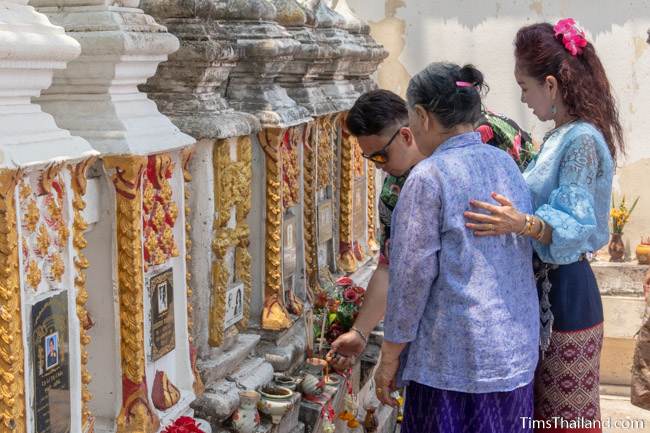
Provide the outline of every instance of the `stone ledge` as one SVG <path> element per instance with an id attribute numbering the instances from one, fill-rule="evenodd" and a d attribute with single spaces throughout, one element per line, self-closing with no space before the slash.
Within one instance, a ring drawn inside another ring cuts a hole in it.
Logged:
<path id="1" fill-rule="evenodd" d="M 259 353 L 264 353 L 265 358 L 273 367 L 276 372 L 287 372 L 291 371 L 303 361 L 306 345 L 306 338 L 304 322 L 302 318 L 294 322 L 293 326 L 287 330 L 275 333 L 263 330 L 258 331 L 262 334 L 262 340 L 258 346 Z"/>
<path id="2" fill-rule="evenodd" d="M 260 340 L 260 336 L 253 334 L 240 334 L 235 344 L 231 346 L 230 350 L 224 351 L 219 356 L 213 356 L 209 359 L 198 359 L 197 366 L 205 383 L 215 382 L 225 377 L 238 367 L 251 353 L 253 353 Z"/>
<path id="3" fill-rule="evenodd" d="M 601 294 L 606 295 L 612 295 L 643 296 L 643 283 L 646 273 L 650 267 L 647 265 L 640 265 L 636 262 L 626 262 L 618 263 L 602 261 L 592 261 L 591 265 L 597 280 Z"/>
<path id="4" fill-rule="evenodd" d="M 240 403 L 239 394 L 239 389 L 256 389 L 269 383 L 273 378 L 273 371 L 272 366 L 260 358 L 249 358 L 234 372 L 226 379 L 221 379 L 216 382 L 208 383 L 203 394 L 194 401 L 191 406 L 196 412 L 197 416 L 205 419 L 210 422 L 214 428 L 229 418 Z"/>
<path id="5" fill-rule="evenodd" d="M 632 339 L 638 331 L 642 324 L 645 311 L 645 303 L 644 299 L 637 297 L 603 295 L 602 300 L 604 315 L 604 336 L 607 338 L 623 338 Z"/>
<path id="6" fill-rule="evenodd" d="M 261 358 L 249 358 L 233 373 L 226 379 L 236 382 L 241 387 L 245 389 L 253 390 L 272 381 L 273 379 L 273 366 Z"/>

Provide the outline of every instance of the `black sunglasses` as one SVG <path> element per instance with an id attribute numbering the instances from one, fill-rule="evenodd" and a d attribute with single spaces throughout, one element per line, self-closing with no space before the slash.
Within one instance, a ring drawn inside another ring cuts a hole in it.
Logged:
<path id="1" fill-rule="evenodd" d="M 374 152 L 368 155 L 362 153 L 363 157 L 375 163 L 381 164 L 385 164 L 388 160 L 388 156 L 387 149 L 392 143 L 395 138 L 401 130 L 403 128 L 409 126 L 407 125 L 400 126 L 395 132 L 386 144 L 381 150 Z"/>

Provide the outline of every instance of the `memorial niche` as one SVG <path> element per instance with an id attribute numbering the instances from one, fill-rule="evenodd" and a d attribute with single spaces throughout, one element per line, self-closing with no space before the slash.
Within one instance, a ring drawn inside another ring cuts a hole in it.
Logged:
<path id="1" fill-rule="evenodd" d="M 151 352 L 152 360 L 155 361 L 161 358 L 175 348 L 175 330 L 174 309 L 173 286 L 173 270 L 170 268 L 152 276 L 149 282 L 149 289 L 151 304 Z"/>
<path id="2" fill-rule="evenodd" d="M 59 294 L 41 301 L 32 306 L 31 315 L 31 347 L 33 378 L 34 433 L 69 433 L 71 416 L 70 373 L 68 330 L 68 309 L 67 290 Z"/>
<path id="3" fill-rule="evenodd" d="M 336 214 L 335 199 L 334 170 L 335 152 L 339 135 L 337 130 L 338 120 L 338 115 L 329 115 L 320 119 L 318 123 L 317 162 L 317 193 L 316 197 L 318 205 L 317 214 L 318 266 L 319 274 L 327 275 L 336 270 L 335 255 L 335 220 Z"/>

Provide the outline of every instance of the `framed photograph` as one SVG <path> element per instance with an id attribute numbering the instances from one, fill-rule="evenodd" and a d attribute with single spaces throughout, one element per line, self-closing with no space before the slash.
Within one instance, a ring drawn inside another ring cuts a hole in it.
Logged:
<path id="1" fill-rule="evenodd" d="M 158 297 L 158 312 L 161 313 L 168 311 L 167 288 L 167 283 L 168 282 L 164 281 L 157 285 L 156 289 Z"/>
<path id="2" fill-rule="evenodd" d="M 154 275 L 149 278 L 149 293 L 151 304 L 151 326 L 150 330 L 151 352 L 151 356 L 153 361 L 157 360 L 175 348 L 175 328 L 173 282 L 173 270 L 170 268 Z"/>
<path id="3" fill-rule="evenodd" d="M 234 325 L 243 319 L 244 305 L 245 300 L 244 297 L 244 285 L 240 283 L 230 287 L 226 293 L 226 308 L 224 322 L 224 330 Z"/>
<path id="4" fill-rule="evenodd" d="M 44 342 L 45 346 L 46 366 L 46 371 L 54 367 L 56 367 L 59 363 L 58 336 L 58 332 L 56 332 L 46 336 Z"/>

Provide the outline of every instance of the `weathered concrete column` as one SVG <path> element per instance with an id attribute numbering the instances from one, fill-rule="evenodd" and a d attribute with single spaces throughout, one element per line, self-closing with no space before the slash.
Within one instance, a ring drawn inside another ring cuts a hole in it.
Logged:
<path id="1" fill-rule="evenodd" d="M 91 405 L 97 419 L 96 430 L 100 432 L 155 432 L 181 415 L 192 413 L 188 405 L 194 398 L 195 377 L 189 342 L 186 272 L 185 183 L 189 180 L 184 172 L 190 156 L 189 146 L 195 141 L 177 129 L 137 87 L 156 71 L 156 66 L 179 47 L 178 40 L 138 8 L 136 0 L 124 0 L 117 3 L 107 0 L 33 0 L 32 4 L 79 42 L 82 55 L 63 72 L 55 75 L 52 87 L 38 100 L 43 109 L 55 117 L 57 124 L 86 139 L 101 153 L 103 164 L 99 191 L 100 219 L 88 236 L 88 257 L 93 266 L 93 289 L 89 294 L 89 309 L 96 323 L 90 334 L 95 337 L 89 347 L 89 370 L 96 377 L 90 388 L 95 397 Z"/>
<path id="2" fill-rule="evenodd" d="M 88 342 L 83 326 L 86 318 L 85 295 L 84 218 L 85 169 L 96 153 L 85 140 L 71 135 L 57 126 L 52 117 L 30 100 L 50 85 L 54 69 L 61 69 L 80 52 L 79 44 L 21 0 L 11 1 L 2 0 L 0 6 L 0 178 L 0 432 L 48 431 L 51 427 L 63 431 L 89 432 L 92 428 L 93 419 L 87 407 L 90 396 L 86 389 L 90 379 L 85 366 L 85 346 Z"/>
<path id="3" fill-rule="evenodd" d="M 346 22 L 344 17 L 332 9 L 322 0 L 300 0 L 314 14 L 316 23 L 316 37 L 318 41 L 329 46 L 336 53 L 323 72 L 318 74 L 317 79 L 323 87 L 326 94 L 339 112 L 345 111 L 350 108 L 359 95 L 352 83 L 346 77 L 352 65 L 360 59 L 364 51 L 354 38 L 345 28 Z"/>
<path id="4" fill-rule="evenodd" d="M 273 0 L 277 10 L 277 19 L 300 44 L 293 56 L 293 60 L 287 63 L 279 75 L 277 81 L 297 103 L 306 108 L 311 116 L 316 117 L 336 112 L 336 108 L 325 94 L 321 85 L 315 81 L 316 77 L 324 72 L 337 53 L 336 49 L 320 40 L 318 40 L 315 32 L 316 18 L 313 12 L 295 0 Z"/>
<path id="5" fill-rule="evenodd" d="M 261 291 L 262 282 L 253 271 L 254 250 L 249 247 L 252 194 L 254 148 L 250 136 L 260 130 L 259 120 L 251 114 L 235 111 L 224 97 L 226 81 L 239 61 L 240 50 L 234 37 L 217 21 L 226 6 L 226 2 L 174 0 L 147 1 L 140 5 L 180 39 L 180 47 L 141 88 L 155 100 L 159 107 L 180 129 L 196 138 L 195 154 L 189 168 L 192 184 L 188 204 L 192 210 L 188 220 L 192 241 L 191 248 L 193 259 L 189 264 L 191 270 L 193 343 L 198 352 L 197 366 L 206 388 L 193 405 L 196 412 L 209 421 L 216 430 L 220 427 L 239 406 L 239 389 L 257 389 L 272 380 L 273 368 L 254 352 L 261 337 L 246 332 L 251 318 L 253 290 Z"/>
<path id="6" fill-rule="evenodd" d="M 388 56 L 388 52 L 370 36 L 370 26 L 355 15 L 350 8 L 346 0 L 338 0 L 335 10 L 343 17 L 345 22 L 344 27 L 351 34 L 355 41 L 361 46 L 363 50 L 359 59 L 351 64 L 346 76 L 353 82 L 356 90 L 361 94 L 377 87 L 376 83 L 371 77 L 375 72 L 383 60 Z"/>
<path id="7" fill-rule="evenodd" d="M 230 74 L 226 95 L 231 106 L 236 109 L 254 114 L 259 118 L 263 126 L 282 128 L 308 121 L 309 115 L 306 109 L 297 104 L 277 82 L 278 75 L 293 61 L 295 52 L 299 49 L 300 43 L 291 37 L 287 30 L 276 22 L 277 10 L 270 0 L 223 0 L 217 3 L 223 5 L 218 12 L 220 22 L 226 31 L 236 42 L 236 48 L 241 54 L 237 64 Z"/>

